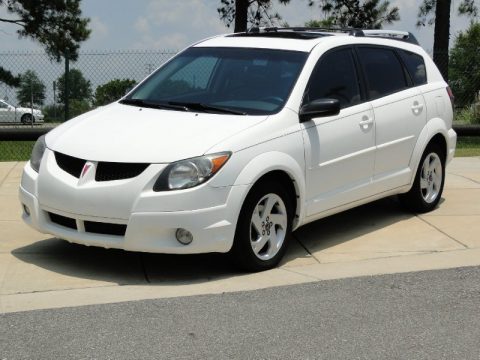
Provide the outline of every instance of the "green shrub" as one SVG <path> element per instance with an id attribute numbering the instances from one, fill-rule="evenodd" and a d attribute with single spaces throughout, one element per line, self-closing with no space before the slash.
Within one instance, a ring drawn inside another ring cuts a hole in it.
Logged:
<path id="1" fill-rule="evenodd" d="M 480 124 L 480 114 L 479 112 L 475 113 L 474 105 L 471 105 L 455 111 L 455 122 L 456 122 L 464 124 Z"/>

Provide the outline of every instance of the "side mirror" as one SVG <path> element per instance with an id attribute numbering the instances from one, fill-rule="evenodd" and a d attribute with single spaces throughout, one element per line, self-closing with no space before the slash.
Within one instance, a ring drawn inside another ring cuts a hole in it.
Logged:
<path id="1" fill-rule="evenodd" d="M 305 122 L 310 120 L 314 118 L 321 117 L 331 116 L 339 114 L 340 110 L 340 102 L 336 99 L 325 98 L 321 99 L 314 100 L 304 105 L 300 109 L 299 116 L 300 122 Z"/>

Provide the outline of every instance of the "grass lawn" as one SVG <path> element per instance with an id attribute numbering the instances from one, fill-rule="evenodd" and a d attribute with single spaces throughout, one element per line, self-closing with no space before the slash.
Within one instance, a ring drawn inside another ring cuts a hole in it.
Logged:
<path id="1" fill-rule="evenodd" d="M 0 141 L 0 161 L 25 161 L 29 159 L 31 154 L 32 149 L 35 142 L 33 141 Z M 455 156 L 459 157 L 480 156 L 480 137 L 459 137 L 457 143 L 457 147 Z"/>
<path id="2" fill-rule="evenodd" d="M 25 161 L 29 159 L 32 151 L 35 141 L 0 141 L 0 161 Z"/>
<path id="3" fill-rule="evenodd" d="M 480 137 L 459 137 L 457 141 L 457 149 L 456 147 L 455 157 L 461 157 L 480 156 Z"/>

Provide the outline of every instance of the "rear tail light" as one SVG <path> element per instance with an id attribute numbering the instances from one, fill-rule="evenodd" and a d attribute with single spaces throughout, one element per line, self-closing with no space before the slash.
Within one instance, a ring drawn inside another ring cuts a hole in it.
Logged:
<path id="1" fill-rule="evenodd" d="M 454 107 L 454 102 L 455 98 L 453 93 L 450 87 L 448 85 L 446 89 L 448 94 L 448 95 L 451 101 L 452 107 L 453 109 Z"/>

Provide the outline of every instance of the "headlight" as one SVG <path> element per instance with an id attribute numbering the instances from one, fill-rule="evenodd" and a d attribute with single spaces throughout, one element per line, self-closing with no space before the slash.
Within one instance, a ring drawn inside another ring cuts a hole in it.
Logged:
<path id="1" fill-rule="evenodd" d="M 168 165 L 160 175 L 153 187 L 153 191 L 162 191 L 186 189 L 199 185 L 205 182 L 219 171 L 230 157 L 231 153 L 229 152 L 223 152 L 179 161 Z"/>
<path id="2" fill-rule="evenodd" d="M 45 135 L 43 135 L 38 138 L 33 148 L 31 157 L 30 162 L 32 168 L 37 172 L 39 172 L 39 170 L 42 158 L 46 148 L 45 137 Z"/>

